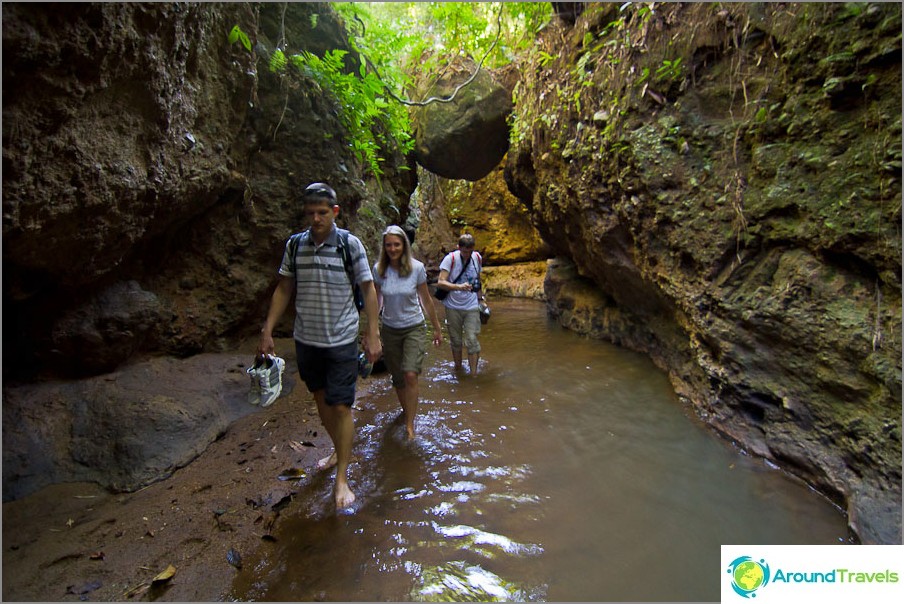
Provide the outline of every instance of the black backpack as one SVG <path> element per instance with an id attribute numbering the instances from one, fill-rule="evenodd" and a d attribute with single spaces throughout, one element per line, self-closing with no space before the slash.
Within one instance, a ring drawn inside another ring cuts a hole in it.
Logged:
<path id="1" fill-rule="evenodd" d="M 364 307 L 364 298 L 359 285 L 355 280 L 353 267 L 348 244 L 349 231 L 337 227 L 339 246 L 339 250 L 342 256 L 344 266 L 349 282 L 352 287 L 355 306 L 360 312 Z M 302 238 L 308 239 L 309 233 L 307 230 L 303 232 L 294 234 L 290 237 L 288 245 L 289 252 L 292 264 L 291 268 L 294 273 L 296 269 L 295 261 L 299 244 Z"/>

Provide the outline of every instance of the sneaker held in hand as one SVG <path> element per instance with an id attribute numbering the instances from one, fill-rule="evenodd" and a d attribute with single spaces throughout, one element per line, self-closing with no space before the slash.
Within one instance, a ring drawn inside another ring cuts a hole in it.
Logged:
<path id="1" fill-rule="evenodd" d="M 263 407 L 270 406 L 279 397 L 282 387 L 282 377 L 285 366 L 285 361 L 279 357 L 268 355 L 263 357 L 259 356 L 255 358 L 255 364 L 246 371 L 251 378 L 251 389 L 248 396 L 249 404 L 259 404 Z"/>

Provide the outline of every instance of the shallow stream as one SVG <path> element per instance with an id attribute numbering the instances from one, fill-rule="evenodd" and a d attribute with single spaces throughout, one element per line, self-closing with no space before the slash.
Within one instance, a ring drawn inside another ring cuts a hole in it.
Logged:
<path id="1" fill-rule="evenodd" d="M 375 394 L 357 403 L 355 448 L 350 481 L 359 499 L 351 512 L 336 514 L 332 503 L 332 471 L 304 478 L 297 500 L 284 509 L 276 542 L 263 543 L 256 559 L 247 559 L 230 596 L 238 600 L 300 601 L 539 600 L 566 601 L 718 601 L 720 597 L 720 544 L 834 544 L 848 541 L 846 519 L 839 509 L 783 472 L 744 455 L 701 425 L 679 402 L 665 375 L 642 355 L 568 332 L 547 318 L 542 302 L 497 298 L 491 320 L 482 333 L 481 375 L 455 376 L 447 346 L 430 351 L 422 381 L 417 440 L 407 443 L 388 376 L 373 377 Z"/>

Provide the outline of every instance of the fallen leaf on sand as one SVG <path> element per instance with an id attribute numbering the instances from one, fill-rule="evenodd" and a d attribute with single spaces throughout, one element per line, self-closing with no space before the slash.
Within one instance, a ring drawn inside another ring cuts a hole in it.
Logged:
<path id="1" fill-rule="evenodd" d="M 176 574 L 176 569 L 171 563 L 167 568 L 152 579 L 152 583 L 160 583 L 168 581 Z"/>

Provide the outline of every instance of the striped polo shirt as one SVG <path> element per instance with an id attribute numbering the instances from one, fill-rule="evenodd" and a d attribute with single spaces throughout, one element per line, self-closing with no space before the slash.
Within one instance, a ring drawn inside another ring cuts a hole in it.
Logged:
<path id="1" fill-rule="evenodd" d="M 333 347 L 356 342 L 359 328 L 359 313 L 354 303 L 353 291 L 344 265 L 336 225 L 322 245 L 317 246 L 309 235 L 302 238 L 298 245 L 293 273 L 288 241 L 279 270 L 279 275 L 296 278 L 296 317 L 294 327 L 294 338 L 301 343 L 318 347 Z M 356 282 L 361 283 L 373 280 L 364 246 L 358 238 L 349 233 L 348 240 L 349 251 Z"/>

